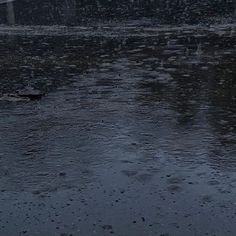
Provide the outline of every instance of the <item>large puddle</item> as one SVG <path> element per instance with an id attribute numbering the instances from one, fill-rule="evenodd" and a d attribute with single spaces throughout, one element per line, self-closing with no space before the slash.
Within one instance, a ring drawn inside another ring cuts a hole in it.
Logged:
<path id="1" fill-rule="evenodd" d="M 108 26 L 89 28 L 19 28 L 11 29 L 4 27 L 0 29 L 0 92 L 1 96 L 0 105 L 0 235 L 76 235 L 83 236 L 94 235 L 103 236 L 112 234 L 120 236 L 178 236 L 201 235 L 234 236 L 236 231 L 235 219 L 236 215 L 236 82 L 235 25 L 159 28 L 133 25 L 123 26 Z M 7 94 L 12 94 L 26 86 L 30 86 L 46 94 L 42 99 L 28 102 L 8 99 L 4 100 Z"/>

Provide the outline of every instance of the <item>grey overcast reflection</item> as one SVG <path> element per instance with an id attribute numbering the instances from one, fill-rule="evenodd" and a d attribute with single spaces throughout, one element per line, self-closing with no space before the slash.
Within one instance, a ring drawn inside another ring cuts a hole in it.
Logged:
<path id="1" fill-rule="evenodd" d="M 53 0 L 0 0 L 0 236 L 188 236 L 236 236 L 236 230 L 236 0 Z"/>

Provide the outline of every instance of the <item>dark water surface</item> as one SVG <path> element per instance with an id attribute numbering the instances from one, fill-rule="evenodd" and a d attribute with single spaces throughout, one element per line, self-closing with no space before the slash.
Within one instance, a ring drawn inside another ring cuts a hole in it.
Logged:
<path id="1" fill-rule="evenodd" d="M 235 25 L 226 25 L 215 27 L 184 27 L 163 29 L 131 25 L 127 27 L 78 28 L 67 30 L 60 28 L 61 32 L 45 29 L 0 29 L 0 91 L 1 95 L 0 108 L 0 236 L 29 235 L 74 235 L 85 236 L 94 235 L 103 236 L 112 234 L 120 236 L 182 236 L 201 235 L 235 236 L 236 232 L 236 81 L 236 48 Z M 40 100 L 28 102 L 10 98 L 6 94 L 12 93 L 29 85 L 47 94 Z"/>

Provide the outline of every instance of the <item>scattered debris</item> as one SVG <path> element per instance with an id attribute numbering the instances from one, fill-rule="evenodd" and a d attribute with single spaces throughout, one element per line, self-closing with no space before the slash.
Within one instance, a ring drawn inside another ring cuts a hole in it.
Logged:
<path id="1" fill-rule="evenodd" d="M 23 90 L 19 90 L 17 93 L 17 96 L 23 98 L 27 98 L 31 100 L 38 100 L 42 98 L 45 94 L 46 93 L 44 93 L 39 90 L 32 88 L 34 87 L 29 86 L 25 87 Z"/>

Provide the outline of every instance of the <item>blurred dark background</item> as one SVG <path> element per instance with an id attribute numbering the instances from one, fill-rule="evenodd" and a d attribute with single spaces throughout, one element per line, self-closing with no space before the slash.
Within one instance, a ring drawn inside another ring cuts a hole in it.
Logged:
<path id="1" fill-rule="evenodd" d="M 16 0 L 12 3 L 14 11 L 14 23 L 18 24 L 35 25 L 53 25 L 57 24 L 62 25 L 74 25 L 82 23 L 97 21 L 116 21 L 133 19 L 132 20 L 148 17 L 147 18 L 154 18 L 158 23 L 178 24 L 187 23 L 191 24 L 211 22 L 217 19 L 224 18 L 231 19 L 235 14 L 235 0 L 161 0 L 87 0 L 21 0 Z M 9 23 L 9 19 L 7 16 L 7 8 L 9 12 L 9 9 L 6 3 L 0 4 L 0 23 L 3 24 Z"/>

